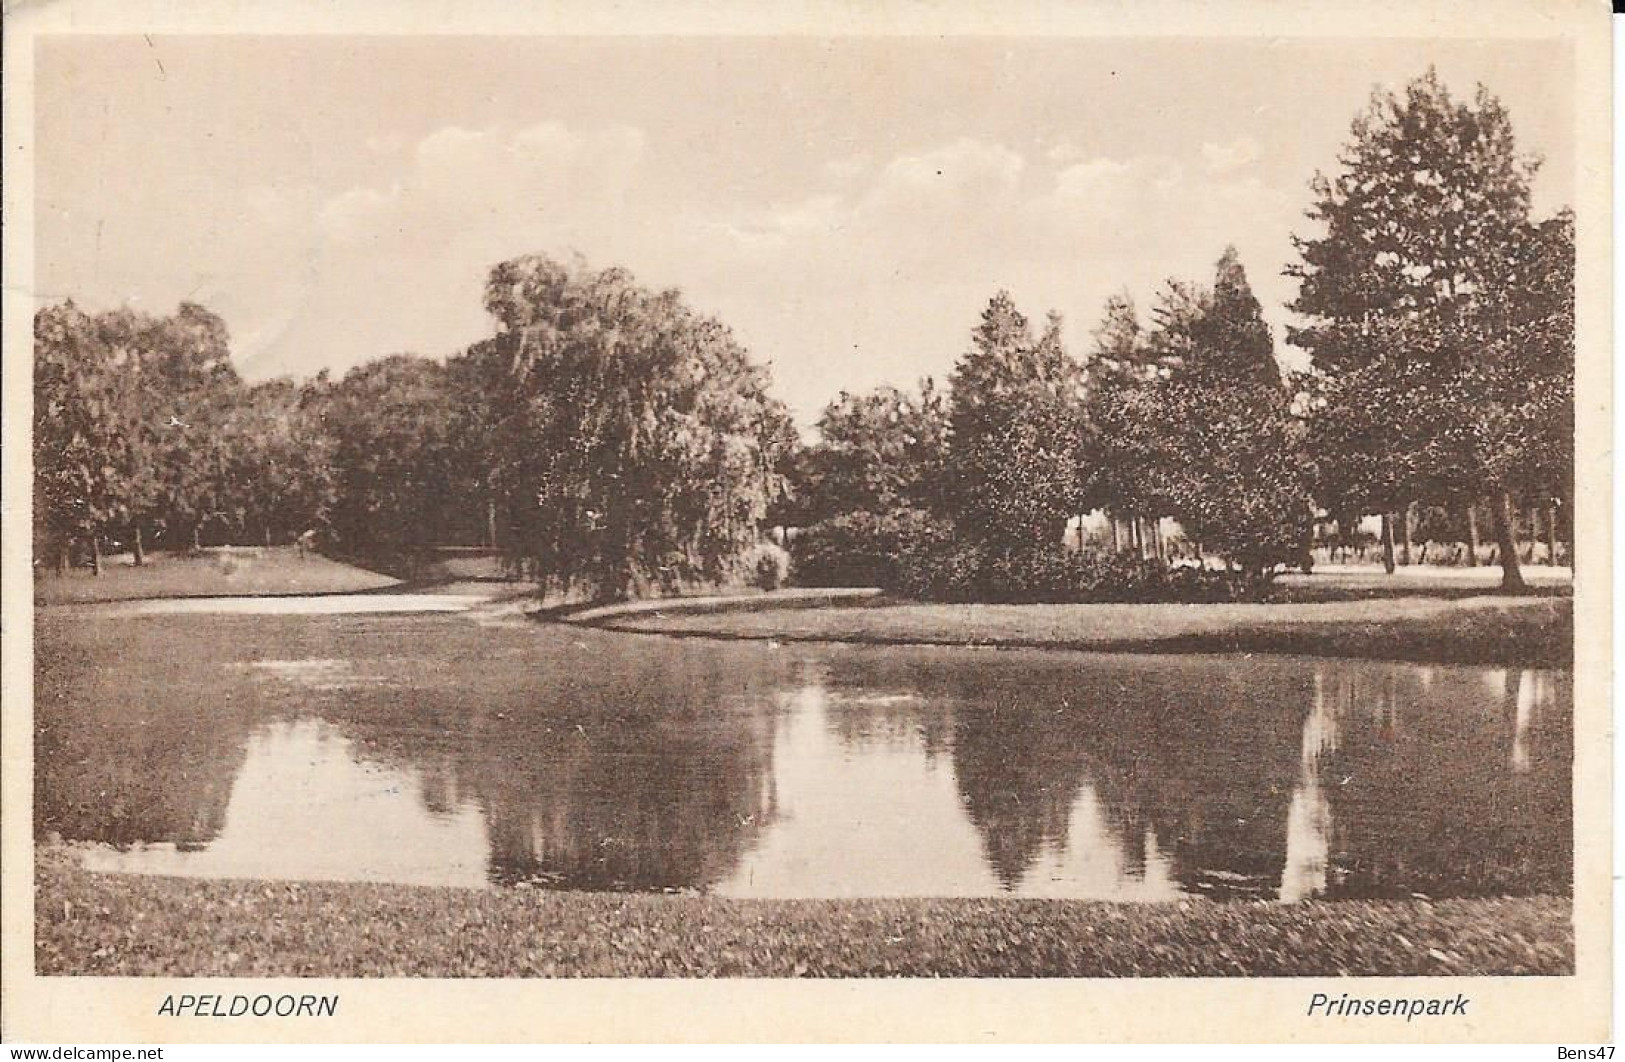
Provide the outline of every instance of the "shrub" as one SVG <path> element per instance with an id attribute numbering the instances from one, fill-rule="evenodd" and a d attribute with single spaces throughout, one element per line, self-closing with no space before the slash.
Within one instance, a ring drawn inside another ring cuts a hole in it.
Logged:
<path id="1" fill-rule="evenodd" d="M 787 584 L 792 559 L 787 551 L 774 543 L 763 541 L 749 548 L 740 558 L 739 568 L 746 581 L 752 586 L 765 591 L 778 590 Z"/>
<path id="2" fill-rule="evenodd" d="M 1171 570 L 1165 562 L 1153 559 L 1143 559 L 1133 553 L 1104 551 L 1079 554 L 1073 564 L 1069 586 L 1075 601 L 1123 602 L 1154 600 L 1164 597 L 1170 584 Z"/>
<path id="3" fill-rule="evenodd" d="M 962 603 L 1053 603 L 1169 601 L 1200 602 L 1237 601 L 1260 595 L 1267 582 L 1195 566 L 1171 566 L 1165 561 L 1107 549 L 1073 549 L 1058 542 L 1049 546 L 1004 546 L 968 536 L 956 537 L 951 523 L 920 510 L 902 509 L 879 515 L 861 511 L 844 514 L 806 529 L 791 542 L 792 571 L 797 584 L 811 586 L 876 586 L 921 600 Z"/>
<path id="4" fill-rule="evenodd" d="M 899 560 L 913 542 L 935 536 L 936 518 L 922 510 L 901 509 L 882 514 L 857 511 L 831 518 L 802 531 L 791 543 L 792 570 L 796 583 L 807 586 L 877 586 L 891 588 L 897 585 Z"/>
<path id="5" fill-rule="evenodd" d="M 1267 593 L 1267 584 L 1223 571 L 1191 566 L 1175 566 L 1167 572 L 1166 584 L 1159 599 L 1183 602 L 1233 602 L 1259 599 Z"/>
<path id="6" fill-rule="evenodd" d="M 989 600 L 986 579 L 988 564 L 984 550 L 977 544 L 922 538 L 909 544 L 900 558 L 894 582 L 888 587 L 909 596 L 926 600 L 963 602 Z"/>
<path id="7" fill-rule="evenodd" d="M 1098 581 L 1092 563 L 1096 555 L 1057 547 L 1047 548 L 1029 548 L 990 554 L 982 579 L 985 599 L 998 601 L 1059 603 L 1087 599 L 1092 584 Z"/>
<path id="8" fill-rule="evenodd" d="M 1252 597 L 1260 587 L 1227 573 L 1189 566 L 1171 567 L 1162 561 L 1112 551 L 1073 550 L 1062 547 L 995 550 L 976 543 L 920 540 L 904 553 L 893 588 L 912 597 L 947 602 L 1046 603 L 1181 601 L 1192 602 L 1233 601 Z"/>

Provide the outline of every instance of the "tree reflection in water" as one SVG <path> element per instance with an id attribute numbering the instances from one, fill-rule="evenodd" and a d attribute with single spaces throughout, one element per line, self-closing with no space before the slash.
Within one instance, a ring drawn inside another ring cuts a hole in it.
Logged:
<path id="1" fill-rule="evenodd" d="M 707 643 L 528 627 L 509 630 L 444 618 L 174 617 L 65 624 L 48 615 L 39 628 L 35 831 L 123 847 L 156 842 L 253 856 L 255 817 L 272 813 L 286 834 L 308 813 L 310 844 L 321 844 L 320 800 L 302 798 L 278 808 L 276 778 L 312 775 L 244 757 L 292 757 L 307 733 L 288 721 L 318 720 L 342 739 L 324 746 L 338 768 L 395 770 L 423 822 L 413 826 L 396 801 L 375 829 L 405 831 L 357 847 L 413 846 L 431 861 L 452 834 L 483 846 L 472 872 L 495 884 L 605 890 L 717 890 L 739 895 L 1002 893 L 1125 899 L 1498 895 L 1567 892 L 1571 875 L 1571 674 L 1283 658 L 1182 657 Z M 259 803 L 232 800 L 249 775 Z M 359 811 L 345 820 L 361 831 L 373 820 Z M 333 774 L 334 793 L 355 791 Z"/>
<path id="2" fill-rule="evenodd" d="M 1356 675 L 1327 668 L 1326 687 L 1334 709 L 1344 721 L 1341 741 L 1322 769 L 1332 821 L 1328 897 L 1497 895 L 1570 892 L 1572 873 L 1572 677 L 1569 673 L 1432 668 L 1427 679 L 1395 669 L 1379 684 Z"/>
<path id="3" fill-rule="evenodd" d="M 963 804 L 1002 887 L 1020 892 L 1037 863 L 1067 849 L 1075 833 L 1096 841 L 1097 830 L 1077 828 L 1091 814 L 1103 820 L 1126 893 L 1144 877 L 1148 857 L 1165 859 L 1183 892 L 1220 898 L 1271 898 L 1502 895 L 1568 891 L 1572 868 L 1570 777 L 1572 678 L 1567 673 L 1329 661 L 1093 657 L 1087 660 L 1034 654 L 1021 658 L 929 658 L 885 668 L 871 661 L 856 682 L 892 691 L 899 712 L 932 713 L 938 722 L 912 724 L 921 733 L 939 733 L 941 719 L 952 718 L 952 761 Z M 893 719 L 887 732 L 907 733 L 911 725 Z"/>
<path id="4" fill-rule="evenodd" d="M 489 835 L 489 877 L 493 884 L 607 891 L 704 890 L 728 875 L 777 815 L 773 775 L 773 698 L 777 660 L 738 669 L 716 654 L 660 643 L 619 662 L 608 673 L 554 668 L 525 674 L 505 687 L 482 690 L 487 699 L 464 715 L 462 726 L 446 720 L 441 750 L 432 772 L 446 801 L 470 801 L 483 810 Z M 342 723 L 370 754 L 423 767 L 423 741 L 354 717 Z"/>
<path id="5" fill-rule="evenodd" d="M 216 688 L 195 688 L 180 680 L 172 656 L 181 648 L 160 629 L 101 623 L 76 623 L 71 617 L 46 613 L 36 619 L 34 748 L 35 752 L 34 797 L 36 834 L 74 841 L 96 841 L 121 848 L 160 840 L 190 849 L 211 841 L 221 830 L 233 783 L 244 763 L 248 730 L 264 708 L 251 698 L 223 699 Z"/>
<path id="6" fill-rule="evenodd" d="M 975 674 L 964 675 L 954 690 L 957 718 L 954 758 L 963 800 L 1007 889 L 1019 885 L 1044 847 L 1065 847 L 1079 793 L 1087 787 L 1101 807 L 1108 837 L 1128 879 L 1142 878 L 1154 842 L 1185 892 L 1221 896 L 1273 893 L 1279 884 L 1279 850 L 1292 771 L 1280 737 L 1298 713 L 1284 704 L 1280 675 L 1267 704 L 1253 700 L 1253 676 L 1172 659 L 1099 658 L 1083 668 L 1037 658 L 1011 670 L 1003 682 L 989 683 Z"/>

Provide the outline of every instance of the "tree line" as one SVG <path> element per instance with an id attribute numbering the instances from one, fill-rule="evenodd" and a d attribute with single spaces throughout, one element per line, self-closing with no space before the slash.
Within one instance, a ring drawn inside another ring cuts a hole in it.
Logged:
<path id="1" fill-rule="evenodd" d="M 1396 527 L 1404 528 L 1406 560 L 1417 519 L 1431 534 L 1465 533 L 1477 558 L 1479 513 L 1488 514 L 1506 588 L 1523 587 L 1515 536 L 1516 512 L 1543 513 L 1550 557 L 1558 556 L 1558 513 L 1573 513 L 1574 219 L 1567 210 L 1541 220 L 1531 216 L 1530 185 L 1539 162 L 1516 151 L 1507 112 L 1482 86 L 1471 102 L 1456 101 L 1431 70 L 1398 93 L 1378 93 L 1354 123 L 1336 177 L 1316 176 L 1308 216 L 1320 231 L 1293 239 L 1299 258 L 1285 270 L 1301 282 L 1286 340 L 1309 354 L 1309 371 L 1283 375 L 1273 337 L 1234 248 L 1225 249 L 1209 285 L 1169 279 L 1145 317 L 1126 293 L 1108 299 L 1084 360 L 1068 355 L 1055 314 L 1037 334 L 1006 292 L 991 298 L 944 392 L 927 379 L 913 395 L 890 388 L 838 398 L 819 419 L 820 442 L 800 459 L 801 504 L 792 521 L 813 527 L 804 551 L 827 581 L 887 581 L 975 598 L 1001 592 L 1040 598 L 1098 593 L 1098 578 L 1124 586 L 1166 571 L 1096 571 L 1056 548 L 1069 517 L 1100 509 L 1109 513 L 1107 552 L 1165 561 L 1164 518 L 1178 522 L 1188 554 L 1216 556 L 1255 587 L 1280 567 L 1302 564 L 1318 523 L 1334 544 L 1350 540 L 1363 515 L 1381 515 L 1385 565 L 1393 570 Z"/>
<path id="2" fill-rule="evenodd" d="M 128 545 L 140 565 L 149 546 L 197 546 L 205 537 L 270 539 L 320 523 L 334 500 L 329 441 L 315 417 L 324 381 L 300 386 L 284 380 L 245 385 L 232 366 L 226 327 L 218 317 L 199 305 L 184 302 L 173 316 L 156 316 L 125 309 L 90 315 L 70 301 L 38 311 L 34 323 L 35 400 L 33 422 L 35 557 L 65 570 L 79 552 L 100 573 L 103 544 L 114 538 Z"/>
<path id="3" fill-rule="evenodd" d="M 360 366 L 341 377 L 245 385 L 231 367 L 224 325 L 205 309 L 187 304 L 168 319 L 119 310 L 93 316 L 66 302 L 36 314 L 35 500 L 37 556 L 68 565 L 76 553 L 99 570 L 104 542 L 117 539 L 142 563 L 147 545 L 185 549 L 223 542 L 280 543 L 317 536 L 329 550 L 392 571 L 407 571 L 432 548 L 452 543 L 502 545 L 511 563 L 556 589 L 619 597 L 727 577 L 736 558 L 756 541 L 769 504 L 784 492 L 780 456 L 796 439 L 787 409 L 767 393 L 767 377 L 721 323 L 691 311 L 676 292 L 643 289 L 627 272 L 525 255 L 492 268 L 485 291 L 496 333 L 446 361 L 398 354 Z"/>
<path id="4" fill-rule="evenodd" d="M 804 581 L 882 583 L 927 596 L 1057 599 L 1204 590 L 1209 564 L 1170 568 L 1166 521 L 1178 522 L 1188 554 L 1221 559 L 1226 586 L 1261 584 L 1283 566 L 1302 564 L 1318 518 L 1346 532 L 1365 514 L 1381 514 L 1390 566 L 1397 526 L 1465 523 L 1475 544 L 1479 514 L 1489 517 L 1507 587 L 1520 587 L 1514 512 L 1543 511 L 1555 556 L 1557 513 L 1572 513 L 1574 218 L 1533 218 L 1529 190 L 1537 162 L 1517 152 L 1506 112 L 1482 87 L 1471 102 L 1456 101 L 1431 71 L 1396 93 L 1378 93 L 1353 125 L 1335 177 L 1316 176 L 1308 216 L 1317 231 L 1295 238 L 1299 287 L 1286 340 L 1308 354 L 1310 370 L 1287 375 L 1239 255 L 1226 248 L 1209 283 L 1169 280 L 1144 316 L 1126 293 L 1109 299 L 1081 360 L 1070 351 L 1058 315 L 1035 327 L 1005 291 L 991 298 L 946 383 L 842 395 L 822 412 L 815 444 L 803 445 L 766 375 L 721 322 L 692 310 L 677 292 L 646 289 L 624 270 L 526 255 L 494 266 L 484 288 L 493 334 L 446 360 L 393 355 L 334 378 L 245 384 L 233 369 L 224 322 L 189 302 L 166 318 L 123 309 L 93 315 L 66 301 L 35 315 L 35 556 L 99 567 L 106 544 L 116 540 L 142 563 L 146 549 L 320 537 L 331 551 L 399 569 L 439 544 L 484 542 L 551 587 L 616 598 L 728 579 L 767 526 L 795 527 L 794 559 Z M 1062 549 L 1066 530 L 1101 509 L 1109 515 L 1103 549 Z"/>

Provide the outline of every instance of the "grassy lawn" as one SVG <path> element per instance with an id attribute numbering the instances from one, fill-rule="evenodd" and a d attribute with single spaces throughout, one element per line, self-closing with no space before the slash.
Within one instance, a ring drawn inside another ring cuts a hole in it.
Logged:
<path id="1" fill-rule="evenodd" d="M 370 590 L 395 585 L 398 580 L 308 552 L 302 559 L 296 547 L 274 547 L 270 549 L 247 548 L 230 551 L 209 551 L 197 556 L 156 552 L 148 554 L 146 564 L 137 568 L 128 554 L 105 559 L 104 574 L 98 577 L 87 570 L 74 570 L 63 576 L 50 571 L 35 575 L 34 596 L 36 604 L 99 602 L 147 598 L 330 593 Z"/>
<path id="2" fill-rule="evenodd" d="M 1568 667 L 1572 658 L 1572 600 L 1565 597 L 1485 597 L 1452 598 L 1428 596 L 1362 598 L 1336 601 L 1227 604 L 957 605 L 884 602 L 833 608 L 773 607 L 760 596 L 740 610 L 686 612 L 675 602 L 657 614 L 644 609 L 622 613 L 600 611 L 590 622 L 617 630 L 728 638 L 1068 648 L 1110 651 L 1212 652 L 1262 652 L 1424 661 Z"/>
<path id="3" fill-rule="evenodd" d="M 1503 571 L 1497 566 L 1463 567 L 1445 567 L 1428 565 L 1398 566 L 1391 575 L 1376 565 L 1338 565 L 1317 565 L 1311 575 L 1288 571 L 1277 577 L 1272 585 L 1277 596 L 1286 600 L 1330 600 L 1360 597 L 1425 595 L 1449 597 L 1499 594 Z M 1524 565 L 1521 569 L 1523 579 L 1532 592 L 1562 595 L 1572 593 L 1573 573 L 1570 568 L 1541 565 Z"/>
<path id="4" fill-rule="evenodd" d="M 1282 579 L 1282 601 L 1259 604 L 1198 604 L 956 605 L 915 603 L 871 596 L 871 591 L 799 590 L 641 602 L 564 614 L 570 621 L 635 632 L 764 640 L 1003 646 L 1162 652 L 1259 652 L 1423 661 L 1568 667 L 1572 658 L 1572 603 L 1562 587 L 1549 585 L 1545 594 L 1521 597 L 1497 596 L 1491 569 L 1450 571 L 1436 579 L 1424 568 L 1390 580 L 1361 571 Z M 315 594 L 366 591 L 398 585 L 398 580 L 310 553 L 301 559 L 293 547 L 186 555 L 154 553 L 145 567 L 134 567 L 127 555 L 110 559 L 101 578 L 84 571 L 35 577 L 37 605 L 146 598 Z M 489 559 L 475 557 L 437 574 L 452 589 L 509 597 L 535 591 L 529 584 L 489 582 L 497 570 Z"/>
<path id="5" fill-rule="evenodd" d="M 1572 973 L 1575 960 L 1570 900 L 1550 897 L 1498 900 L 1345 902 L 1286 905 L 1210 902 L 1135 905 L 1049 900 L 859 900 L 773 901 L 644 895 L 465 890 L 353 884 L 216 881 L 91 874 L 66 856 L 43 848 L 37 857 L 36 969 L 46 975 L 505 977 L 509 976 L 790 977 L 1499 975 Z"/>

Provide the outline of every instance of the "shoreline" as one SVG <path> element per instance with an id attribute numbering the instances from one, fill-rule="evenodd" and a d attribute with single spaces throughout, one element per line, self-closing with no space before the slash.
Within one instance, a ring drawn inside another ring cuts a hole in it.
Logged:
<path id="1" fill-rule="evenodd" d="M 98 873 L 85 870 L 67 853 L 44 844 L 35 849 L 35 971 L 45 976 L 418 977 L 1093 977 L 1544 976 L 1573 974 L 1575 945 L 1570 898 L 1346 900 L 1281 903 L 1204 900 L 1138 904 L 1025 898 L 780 900 L 512 889 L 484 890 L 350 883 L 188 879 Z M 430 938 L 420 932 L 425 923 L 443 927 Z"/>
<path id="2" fill-rule="evenodd" d="M 1291 580 L 1279 601 L 1231 603 L 939 604 L 900 599 L 873 588 L 791 588 L 774 591 L 737 590 L 603 605 L 542 600 L 532 584 L 494 579 L 460 561 L 446 564 L 439 578 L 404 582 L 314 554 L 299 561 L 288 548 L 277 548 L 235 572 L 219 572 L 208 559 L 156 555 L 148 569 L 117 568 L 102 579 L 35 580 L 35 610 L 95 606 L 138 609 L 173 600 L 202 613 L 220 599 L 366 598 L 383 611 L 386 600 L 410 595 L 465 596 L 470 608 L 503 607 L 539 621 L 645 635 L 784 643 L 965 647 L 1141 654 L 1281 655 L 1420 663 L 1573 669 L 1573 602 L 1563 569 L 1541 570 L 1529 595 L 1504 595 L 1488 584 L 1488 570 L 1408 570 L 1403 577 L 1383 577 L 1356 567 Z"/>
<path id="3" fill-rule="evenodd" d="M 1573 598 L 1483 595 L 1463 598 L 1416 596 L 1335 601 L 1228 604 L 941 605 L 891 600 L 870 590 L 849 599 L 778 598 L 773 593 L 696 599 L 692 607 L 679 598 L 570 612 L 532 613 L 540 620 L 625 633 L 733 641 L 884 646 L 924 646 L 1150 654 L 1284 655 L 1441 664 L 1573 669 Z"/>

